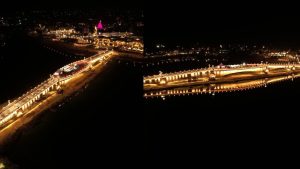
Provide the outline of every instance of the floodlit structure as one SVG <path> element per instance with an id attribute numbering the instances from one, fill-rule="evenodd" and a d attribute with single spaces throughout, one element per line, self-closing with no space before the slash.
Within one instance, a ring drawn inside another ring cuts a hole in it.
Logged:
<path id="1" fill-rule="evenodd" d="M 102 30 L 103 28 L 103 26 L 101 20 L 100 20 L 97 26 L 98 31 L 99 30 Z"/>
<path id="2" fill-rule="evenodd" d="M 113 51 L 105 51 L 105 52 L 97 54 L 88 58 L 81 60 L 73 62 L 63 67 L 58 70 L 46 80 L 37 86 L 11 102 L 9 101 L 7 105 L 0 110 L 0 128 L 13 121 L 19 117 L 27 113 L 37 101 L 41 98 L 45 96 L 51 91 L 56 90 L 60 88 L 62 84 L 66 84 L 69 80 L 83 72 L 88 70 L 94 64 L 97 62 L 101 62 L 106 60 L 113 56 Z"/>

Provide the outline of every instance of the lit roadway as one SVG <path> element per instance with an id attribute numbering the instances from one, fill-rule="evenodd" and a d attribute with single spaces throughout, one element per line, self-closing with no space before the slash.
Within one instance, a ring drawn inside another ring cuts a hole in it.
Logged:
<path id="1" fill-rule="evenodd" d="M 88 58 L 71 63 L 68 65 L 75 64 L 80 62 L 84 62 L 88 64 L 84 68 L 77 72 L 64 77 L 56 76 L 52 75 L 51 77 L 18 98 L 0 109 L 0 133 L 13 124 L 13 123 L 18 121 L 22 116 L 27 115 L 42 104 L 47 103 L 47 100 L 57 95 L 56 90 L 61 88 L 63 84 L 66 86 L 71 85 L 72 80 L 77 79 L 82 76 L 83 72 L 86 72 L 95 67 L 101 67 L 113 56 L 117 53 L 113 51 L 104 51 Z M 44 100 L 40 102 L 41 98 L 45 97 L 47 95 L 48 97 Z"/>
<path id="2" fill-rule="evenodd" d="M 293 78 L 297 77 L 300 72 L 300 64 L 244 64 L 240 65 L 229 65 L 225 66 L 213 67 L 203 69 L 199 69 L 162 74 L 144 77 L 144 88 L 145 92 L 144 97 L 152 97 L 159 96 L 184 94 L 193 93 L 205 93 L 224 92 L 228 91 L 237 90 L 247 89 L 260 86 L 264 86 L 268 83 L 275 81 L 279 81 L 285 79 Z M 190 87 L 189 90 L 178 90 L 181 88 L 185 88 Z M 193 89 L 196 86 L 203 86 L 198 91 L 197 87 Z M 270 79 L 275 78 L 273 81 Z"/>

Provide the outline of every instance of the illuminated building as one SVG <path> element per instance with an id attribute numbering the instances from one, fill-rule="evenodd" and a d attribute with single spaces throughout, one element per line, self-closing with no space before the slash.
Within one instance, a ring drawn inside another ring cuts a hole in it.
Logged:
<path id="1" fill-rule="evenodd" d="M 102 30 L 103 28 L 103 24 L 102 26 L 101 20 L 100 20 L 97 26 L 98 31 L 99 30 Z"/>

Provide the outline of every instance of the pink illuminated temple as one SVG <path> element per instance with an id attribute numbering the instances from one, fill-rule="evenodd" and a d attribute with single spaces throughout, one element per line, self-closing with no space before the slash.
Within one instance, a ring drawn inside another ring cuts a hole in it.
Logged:
<path id="1" fill-rule="evenodd" d="M 101 20 L 100 20 L 97 26 L 98 31 L 99 30 L 102 30 L 103 28 L 103 24 L 102 26 Z"/>

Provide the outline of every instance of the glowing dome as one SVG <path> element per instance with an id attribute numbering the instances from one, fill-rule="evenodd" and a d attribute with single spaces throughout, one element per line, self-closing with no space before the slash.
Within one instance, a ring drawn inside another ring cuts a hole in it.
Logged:
<path id="1" fill-rule="evenodd" d="M 103 28 L 103 24 L 102 26 L 101 20 L 100 20 L 97 26 L 98 31 L 99 30 L 102 30 Z"/>

